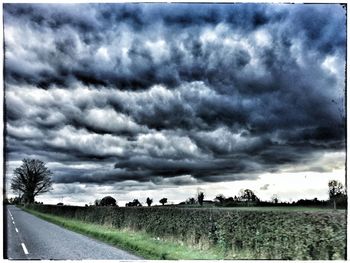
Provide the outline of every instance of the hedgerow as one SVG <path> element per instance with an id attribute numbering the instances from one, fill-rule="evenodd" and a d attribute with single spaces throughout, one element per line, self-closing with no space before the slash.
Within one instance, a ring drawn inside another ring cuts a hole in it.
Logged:
<path id="1" fill-rule="evenodd" d="M 120 229 L 126 228 L 136 231 L 144 231 L 155 236 L 183 243 L 197 248 L 206 249 L 210 247 L 216 247 L 225 252 L 227 258 L 234 258 L 237 252 L 247 251 L 250 258 L 261 259 L 283 259 L 304 260 L 315 259 L 319 260 L 340 259 L 346 259 L 346 212 L 322 211 L 312 212 L 278 211 L 245 211 L 239 210 L 182 208 L 174 207 L 148 207 L 130 208 L 108 207 L 85 207 L 42 205 L 29 205 L 28 208 L 41 212 L 109 226 Z"/>

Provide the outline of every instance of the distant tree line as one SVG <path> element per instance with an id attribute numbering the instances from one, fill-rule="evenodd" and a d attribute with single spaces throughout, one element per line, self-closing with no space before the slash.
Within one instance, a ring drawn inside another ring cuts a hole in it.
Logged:
<path id="1" fill-rule="evenodd" d="M 195 197 L 191 197 L 178 205 L 212 205 L 225 207 L 236 206 L 280 206 L 285 205 L 308 206 L 327 206 L 331 205 L 334 209 L 339 208 L 347 208 L 347 193 L 343 184 L 335 179 L 328 182 L 328 191 L 329 197 L 328 201 L 321 201 L 316 198 L 310 200 L 302 199 L 291 203 L 281 202 L 276 194 L 272 196 L 270 201 L 261 201 L 255 193 L 249 189 L 242 189 L 237 196 L 231 197 L 226 197 L 222 194 L 218 194 L 213 200 L 204 200 L 205 196 L 204 191 L 199 191 Z M 48 192 L 52 189 L 52 172 L 48 169 L 43 161 L 35 159 L 23 159 L 21 166 L 13 170 L 13 177 L 11 181 L 11 188 L 18 196 L 10 199 L 4 198 L 4 204 L 17 204 L 30 203 L 43 204 L 34 200 L 37 195 Z M 103 199 L 95 199 L 94 206 L 109 206 L 118 207 L 116 199 L 110 196 L 105 196 Z M 139 207 L 143 205 L 137 198 L 132 201 L 126 203 L 126 207 Z M 158 201 L 164 207 L 168 202 L 168 198 L 164 197 Z M 153 199 L 148 196 L 145 202 L 150 207 L 153 203 Z M 59 203 L 56 205 L 63 205 L 63 203 Z"/>
<path id="2" fill-rule="evenodd" d="M 23 204 L 24 202 L 24 200 L 20 197 L 12 197 L 10 198 L 4 198 L 3 202 L 6 206 L 6 204 L 10 204 L 14 205 Z M 43 204 L 43 202 L 40 202 L 36 201 L 33 203 L 38 204 Z"/>
<path id="3" fill-rule="evenodd" d="M 96 199 L 93 206 L 118 206 L 116 201 L 113 197 L 109 196 L 107 196 L 101 199 Z M 133 199 L 133 201 L 128 202 L 124 205 L 127 207 L 142 207 L 142 203 L 137 199 Z M 151 206 L 154 200 L 148 197 L 147 198 L 145 202 L 148 205 L 146 206 Z M 159 202 L 160 204 L 165 205 L 167 202 L 167 198 L 163 198 L 159 200 Z M 85 207 L 90 206 L 86 204 Z"/>
<path id="4" fill-rule="evenodd" d="M 347 208 L 347 195 L 346 191 L 344 187 L 340 182 L 335 180 L 331 180 L 328 184 L 329 190 L 329 200 L 318 200 L 317 198 L 311 199 L 301 199 L 297 201 L 289 202 L 281 202 L 276 194 L 271 197 L 271 201 L 262 201 L 257 197 L 253 191 L 249 189 L 241 190 L 239 196 L 230 197 L 226 198 L 224 195 L 220 194 L 216 196 L 214 200 L 216 206 L 230 207 L 239 206 L 306 206 L 325 207 L 329 207 L 331 202 L 333 209 L 340 208 Z"/>
<path id="5" fill-rule="evenodd" d="M 213 201 L 209 200 L 204 200 L 205 195 L 202 191 L 197 193 L 196 197 L 190 197 L 185 201 L 178 204 L 179 205 L 195 206 L 211 205 L 224 207 L 247 206 L 303 206 L 326 207 L 332 206 L 334 209 L 338 208 L 347 209 L 347 193 L 345 188 L 341 182 L 332 179 L 328 184 L 328 190 L 329 198 L 327 201 L 323 200 L 318 200 L 317 198 L 311 199 L 301 199 L 297 201 L 289 202 L 281 202 L 276 194 L 272 196 L 270 201 L 261 201 L 253 191 L 249 189 L 242 189 L 237 196 L 231 197 L 226 197 L 222 194 L 218 194 Z M 109 206 L 118 207 L 116 199 L 110 196 L 107 196 L 101 199 L 96 199 L 93 205 L 96 206 Z M 4 198 L 4 204 L 20 204 L 28 201 L 21 196 L 12 198 Z M 142 203 L 137 199 L 126 203 L 125 207 L 141 207 Z M 150 207 L 153 203 L 153 199 L 147 196 L 145 203 Z M 163 206 L 168 203 L 168 199 L 164 197 L 159 200 L 159 203 Z M 33 202 L 36 204 L 44 204 L 41 202 Z M 63 203 L 59 203 L 56 205 L 63 205 Z"/>

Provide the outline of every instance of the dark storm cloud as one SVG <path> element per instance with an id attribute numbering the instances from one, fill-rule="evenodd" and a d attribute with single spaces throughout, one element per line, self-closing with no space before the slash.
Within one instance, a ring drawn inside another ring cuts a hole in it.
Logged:
<path id="1" fill-rule="evenodd" d="M 40 158 L 48 162 L 57 162 L 62 166 L 53 166 L 56 183 L 82 183 L 111 184 L 115 182 L 132 181 L 179 185 L 188 183 L 251 179 L 264 172 L 278 172 L 281 168 L 315 161 L 321 153 L 345 150 L 344 80 L 346 37 L 345 12 L 340 5 L 188 4 L 90 4 L 68 5 L 30 4 L 5 4 L 4 9 L 6 109 L 7 131 L 6 145 L 9 159 L 17 161 L 29 156 Z M 91 168 L 77 168 L 77 163 Z M 317 171 L 327 170 L 317 166 Z"/>
<path id="2" fill-rule="evenodd" d="M 169 86 L 177 85 L 183 81 L 204 81 L 223 92 L 233 83 L 237 83 L 249 90 L 254 89 L 259 92 L 272 89 L 276 86 L 277 76 L 271 76 L 270 81 L 265 78 L 251 80 L 252 75 L 244 76 L 240 72 L 249 62 L 251 58 L 245 47 L 226 47 L 216 42 L 203 44 L 199 38 L 203 30 L 225 24 L 230 29 L 223 33 L 222 37 L 235 33 L 243 35 L 260 28 L 277 27 L 282 28 L 275 38 L 283 50 L 269 49 L 262 50 L 261 55 L 267 67 L 274 69 L 290 61 L 283 62 L 278 56 L 283 53 L 283 61 L 287 58 L 292 36 L 298 36 L 306 48 L 314 48 L 319 51 L 328 53 L 337 50 L 344 52 L 345 42 L 345 33 L 335 29 L 344 27 L 344 22 L 334 17 L 342 11 L 334 8 L 332 24 L 326 12 L 327 8 L 302 6 L 285 8 L 289 11 L 264 5 L 204 5 L 200 7 L 193 5 L 134 5 L 82 5 L 78 6 L 62 5 L 52 8 L 47 5 L 7 5 L 5 9 L 5 23 L 21 21 L 37 34 L 48 33 L 52 45 L 48 49 L 29 45 L 28 52 L 37 54 L 32 58 L 21 57 L 21 60 L 35 59 L 36 63 L 48 63 L 50 67 L 27 68 L 17 60 L 8 60 L 6 78 L 14 83 L 23 82 L 33 84 L 40 87 L 47 88 L 54 84 L 69 86 L 72 81 L 78 80 L 85 84 L 100 85 L 110 85 L 120 89 L 144 89 L 156 84 L 162 83 Z M 168 56 L 158 60 L 144 44 L 148 41 L 153 42 L 161 37 L 169 46 Z M 110 62 L 104 63 L 96 56 L 97 50 L 105 44 L 110 45 Z M 118 39 L 127 41 L 127 55 L 130 62 L 126 63 L 120 53 L 121 44 Z M 179 48 L 179 43 L 183 45 L 184 50 Z M 162 29 L 155 32 L 154 27 Z M 287 27 L 293 22 L 293 28 Z M 82 52 L 78 50 L 84 45 Z M 129 34 L 131 39 L 127 40 Z"/>

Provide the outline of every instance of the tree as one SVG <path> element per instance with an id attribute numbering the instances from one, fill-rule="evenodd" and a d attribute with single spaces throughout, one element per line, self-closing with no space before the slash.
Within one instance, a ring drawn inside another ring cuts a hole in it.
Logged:
<path id="1" fill-rule="evenodd" d="M 225 196 L 222 194 L 220 194 L 216 196 L 214 200 L 214 201 L 218 201 L 221 205 L 223 204 L 225 200 Z"/>
<path id="2" fill-rule="evenodd" d="M 165 203 L 167 203 L 167 198 L 163 198 L 158 201 L 164 206 Z"/>
<path id="3" fill-rule="evenodd" d="M 276 194 L 273 194 L 271 198 L 272 203 L 277 204 L 279 202 L 278 197 Z"/>
<path id="4" fill-rule="evenodd" d="M 258 202 L 259 200 L 259 198 L 255 195 L 253 191 L 249 189 L 244 189 L 246 190 L 241 190 L 240 193 L 240 199 L 241 201 L 252 202 Z"/>
<path id="5" fill-rule="evenodd" d="M 96 199 L 94 202 L 95 207 L 96 206 L 100 206 L 101 200 L 102 199 Z"/>
<path id="6" fill-rule="evenodd" d="M 10 198 L 9 203 L 12 204 L 16 204 L 14 205 L 19 204 L 20 204 L 20 200 L 21 201 L 19 197 L 13 197 L 15 198 Z"/>
<path id="7" fill-rule="evenodd" d="M 203 205 L 204 197 L 204 193 L 203 192 L 199 192 L 197 195 L 197 199 L 199 204 L 202 206 Z"/>
<path id="8" fill-rule="evenodd" d="M 128 207 L 142 206 L 142 205 L 139 201 L 138 199 L 135 199 L 131 202 L 129 202 L 125 205 Z"/>
<path id="9" fill-rule="evenodd" d="M 226 198 L 224 202 L 230 204 L 232 204 L 238 201 L 238 199 L 235 195 L 235 197 L 230 197 Z"/>
<path id="10" fill-rule="evenodd" d="M 52 173 L 45 165 L 45 163 L 40 160 L 34 159 L 22 159 L 22 165 L 13 171 L 14 175 L 11 182 L 11 189 L 23 193 L 24 201 L 27 203 L 34 203 L 34 200 L 37 195 L 50 191 L 52 188 Z"/>
<path id="11" fill-rule="evenodd" d="M 150 207 L 153 201 L 153 199 L 151 199 L 148 197 L 147 196 L 146 202 L 149 207 Z"/>
<path id="12" fill-rule="evenodd" d="M 104 206 L 116 206 L 116 201 L 113 197 L 109 196 L 105 196 L 107 197 L 102 198 L 99 205 Z"/>
<path id="13" fill-rule="evenodd" d="M 138 199 L 134 199 L 132 203 L 133 203 L 134 206 L 142 206 L 142 205 L 139 201 Z"/>
<path id="14" fill-rule="evenodd" d="M 194 205 L 196 201 L 194 197 L 190 197 L 192 198 L 188 198 L 186 201 L 187 205 L 188 204 Z"/>
<path id="15" fill-rule="evenodd" d="M 332 202 L 333 200 L 333 208 L 336 209 L 336 204 L 337 200 L 341 198 L 341 197 L 345 195 L 345 192 L 344 187 L 342 183 L 336 180 L 332 180 L 328 182 L 329 192 L 329 198 Z"/>

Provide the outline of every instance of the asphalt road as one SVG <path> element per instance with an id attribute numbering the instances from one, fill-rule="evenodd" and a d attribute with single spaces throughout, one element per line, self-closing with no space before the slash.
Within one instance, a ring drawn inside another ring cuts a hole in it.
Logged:
<path id="1" fill-rule="evenodd" d="M 6 206 L 7 226 L 7 231 L 5 231 L 7 244 L 4 243 L 8 259 L 54 259 L 69 260 L 92 259 L 136 260 L 140 258 L 129 253 L 109 245 L 63 228 L 38 218 L 14 206 Z"/>

